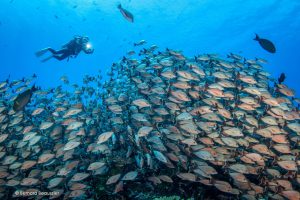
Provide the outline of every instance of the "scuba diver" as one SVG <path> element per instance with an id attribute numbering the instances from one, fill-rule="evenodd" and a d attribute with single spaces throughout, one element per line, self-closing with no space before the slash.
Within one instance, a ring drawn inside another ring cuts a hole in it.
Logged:
<path id="1" fill-rule="evenodd" d="M 52 53 L 52 55 L 42 60 L 42 62 L 45 62 L 52 58 L 54 58 L 60 61 L 65 59 L 68 58 L 68 62 L 70 57 L 73 58 L 77 57 L 78 54 L 82 51 L 83 51 L 87 54 L 91 54 L 95 51 L 94 50 L 89 42 L 89 38 L 85 36 L 84 37 L 80 36 L 75 36 L 74 39 L 73 39 L 61 47 L 63 48 L 59 50 L 54 50 L 53 48 L 49 47 L 36 52 L 36 56 L 39 57 L 43 55 L 48 51 Z"/>

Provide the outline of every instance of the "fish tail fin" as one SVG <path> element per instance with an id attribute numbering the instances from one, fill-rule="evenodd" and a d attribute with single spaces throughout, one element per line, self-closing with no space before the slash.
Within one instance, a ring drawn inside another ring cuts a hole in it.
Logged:
<path id="1" fill-rule="evenodd" d="M 258 41 L 259 39 L 258 33 L 257 35 L 255 32 L 255 37 L 256 38 L 252 39 Z"/>

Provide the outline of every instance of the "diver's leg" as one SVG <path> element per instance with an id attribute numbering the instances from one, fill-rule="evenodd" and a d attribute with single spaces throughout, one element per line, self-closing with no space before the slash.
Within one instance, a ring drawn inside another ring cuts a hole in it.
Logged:
<path id="1" fill-rule="evenodd" d="M 62 50 L 55 51 L 54 55 L 55 54 L 66 54 L 70 51 L 67 49 L 60 49 Z"/>
<path id="2" fill-rule="evenodd" d="M 45 62 L 51 59 L 52 58 L 54 58 L 60 61 L 68 57 L 69 55 L 70 57 L 70 52 L 66 49 L 64 49 L 57 51 L 51 48 L 48 48 L 48 49 L 53 55 L 50 56 L 42 60 L 42 62 Z"/>
<path id="3" fill-rule="evenodd" d="M 53 54 L 59 54 L 59 51 L 57 51 L 51 48 L 48 48 L 48 52 L 49 51 Z"/>
<path id="4" fill-rule="evenodd" d="M 53 55 L 54 58 L 60 61 L 68 57 L 69 56 L 71 55 L 68 54 L 64 54 L 60 55 Z"/>

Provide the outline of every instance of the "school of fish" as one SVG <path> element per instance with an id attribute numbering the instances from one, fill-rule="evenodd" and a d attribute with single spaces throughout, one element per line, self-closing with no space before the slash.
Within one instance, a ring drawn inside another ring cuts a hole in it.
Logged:
<path id="1" fill-rule="evenodd" d="M 184 56 L 180 51 L 168 49 L 159 53 L 157 45 L 139 50 L 132 50 L 118 62 L 113 63 L 105 81 L 101 74 L 94 76 L 86 75 L 83 79 L 83 85 L 70 84 L 67 76 L 61 77 L 62 85 L 49 89 L 31 89 L 36 77 L 32 77 L 20 80 L 9 80 L 0 82 L 0 199 L 16 198 L 25 192 L 55 192 L 47 199 L 144 199 L 134 190 L 135 186 L 149 188 L 154 191 L 163 185 L 176 191 L 187 198 L 205 199 L 210 191 L 216 199 L 255 199 L 300 200 L 300 178 L 300 124 L 299 99 L 295 97 L 295 92 L 285 84 L 279 84 L 262 67 L 268 62 L 260 57 L 252 60 L 230 53 L 226 59 L 214 54 L 198 55 L 192 58 Z M 100 177 L 104 178 L 105 198 L 97 192 L 99 185 L 96 180 Z M 46 196 L 39 195 L 27 197 L 34 199 L 42 199 Z M 64 89 L 64 85 L 74 88 L 68 90 Z M 135 43 L 143 45 L 145 41 Z"/>

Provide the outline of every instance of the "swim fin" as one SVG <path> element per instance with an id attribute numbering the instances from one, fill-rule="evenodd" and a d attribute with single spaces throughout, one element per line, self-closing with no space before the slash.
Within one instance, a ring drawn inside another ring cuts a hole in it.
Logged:
<path id="1" fill-rule="evenodd" d="M 49 48 L 45 48 L 43 49 L 42 49 L 36 52 L 35 54 L 38 58 L 39 57 L 43 55 L 47 52 Z"/>
<path id="2" fill-rule="evenodd" d="M 52 55 L 42 60 L 41 61 L 41 62 L 45 62 L 49 60 L 54 56 Z"/>

